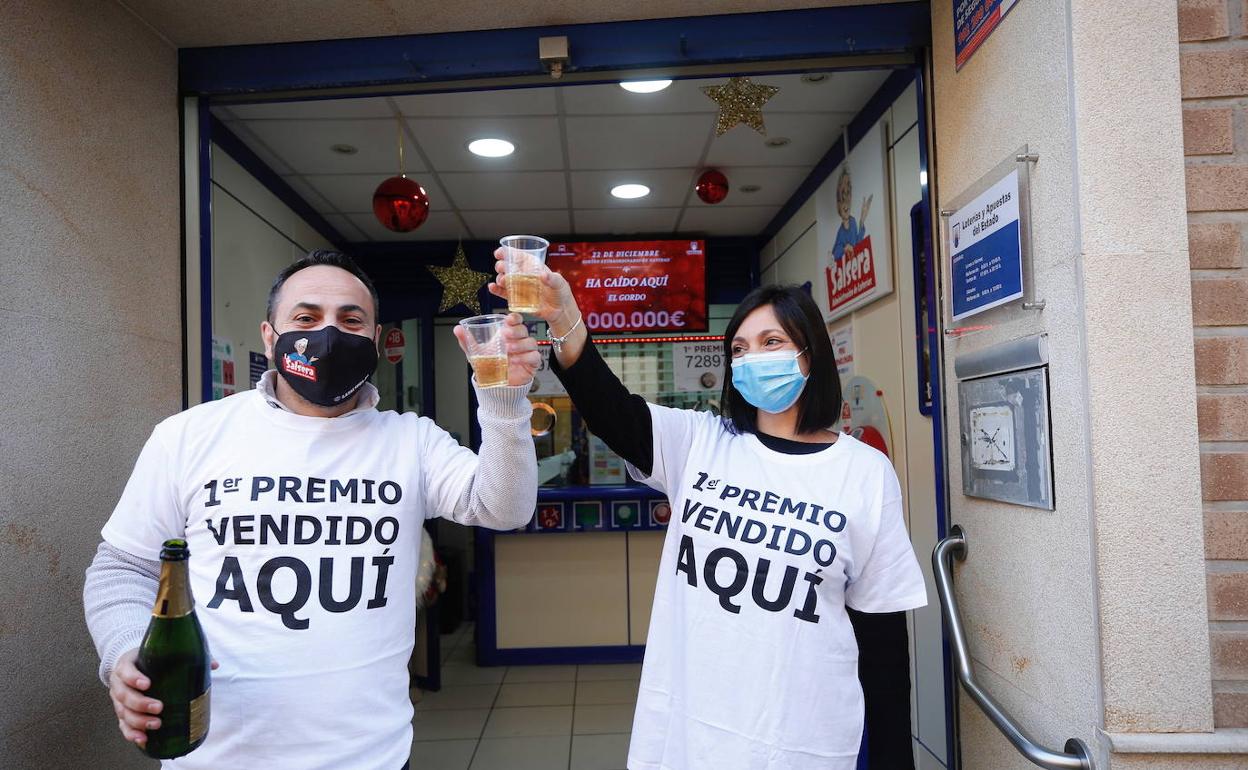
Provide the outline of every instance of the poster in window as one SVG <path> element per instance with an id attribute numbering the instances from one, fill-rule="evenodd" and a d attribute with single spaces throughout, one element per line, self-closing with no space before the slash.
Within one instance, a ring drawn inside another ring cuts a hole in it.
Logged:
<path id="1" fill-rule="evenodd" d="M 836 320 L 893 292 L 892 267 L 892 249 L 888 218 L 889 201 L 886 188 L 886 157 L 883 122 L 878 122 L 849 151 L 847 158 L 837 167 L 816 193 L 817 235 L 822 275 L 816 284 L 825 290 L 814 292 L 827 321 Z"/>

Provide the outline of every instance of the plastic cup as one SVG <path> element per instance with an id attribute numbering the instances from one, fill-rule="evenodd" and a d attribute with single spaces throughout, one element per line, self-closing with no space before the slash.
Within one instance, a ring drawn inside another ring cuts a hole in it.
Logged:
<path id="1" fill-rule="evenodd" d="M 549 242 L 543 238 L 527 235 L 509 235 L 500 239 L 500 244 L 504 250 L 504 258 L 506 269 L 506 285 L 509 309 L 515 312 L 532 314 L 538 312 L 540 305 L 541 275 L 545 268 L 545 260 Z"/>
<path id="2" fill-rule="evenodd" d="M 508 380 L 508 361 L 506 353 L 504 337 L 502 333 L 506 316 L 501 314 L 488 314 L 463 319 L 458 323 L 466 330 L 467 354 L 479 387 L 493 387 L 506 385 Z"/>

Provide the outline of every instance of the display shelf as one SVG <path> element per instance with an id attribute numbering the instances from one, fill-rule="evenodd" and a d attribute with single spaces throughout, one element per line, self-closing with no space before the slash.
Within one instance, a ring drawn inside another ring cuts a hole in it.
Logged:
<path id="1" fill-rule="evenodd" d="M 501 535 L 534 534 L 557 534 L 575 532 L 647 531 L 665 530 L 671 515 L 671 507 L 663 494 L 644 486 L 603 486 L 550 489 L 539 490 L 538 501 L 533 516 L 525 526 L 514 530 L 495 533 Z"/>

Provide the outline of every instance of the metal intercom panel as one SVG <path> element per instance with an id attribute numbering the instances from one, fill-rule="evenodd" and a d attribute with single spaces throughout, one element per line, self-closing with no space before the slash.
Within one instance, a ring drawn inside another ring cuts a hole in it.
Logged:
<path id="1" fill-rule="evenodd" d="M 1052 510 L 1054 506 L 1047 367 L 1041 367 L 959 382 L 960 422 L 964 494 L 1027 506 Z"/>

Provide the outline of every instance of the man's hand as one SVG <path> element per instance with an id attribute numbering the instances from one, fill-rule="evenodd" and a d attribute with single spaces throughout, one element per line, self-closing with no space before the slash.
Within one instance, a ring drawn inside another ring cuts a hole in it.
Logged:
<path id="1" fill-rule="evenodd" d="M 508 386 L 526 385 L 532 382 L 536 372 L 541 367 L 541 357 L 536 341 L 530 334 L 519 313 L 509 313 L 504 325 L 503 334 L 508 360 Z"/>
<path id="2" fill-rule="evenodd" d="M 150 680 L 138 669 L 135 663 L 139 650 L 135 648 L 120 655 L 109 676 L 109 692 L 118 720 L 119 729 L 125 739 L 142 747 L 147 741 L 146 731 L 158 729 L 160 725 L 159 715 L 164 705 L 158 700 L 145 696 L 144 692 L 151 686 Z M 216 670 L 219 666 L 215 659 L 211 664 L 212 670 Z"/>
<path id="3" fill-rule="evenodd" d="M 533 381 L 535 373 L 541 364 L 541 355 L 538 351 L 536 340 L 530 335 L 521 315 L 513 312 L 508 314 L 501 332 L 504 348 L 508 361 L 508 385 L 512 386 L 527 385 Z M 457 324 L 452 330 L 462 350 L 468 355 L 466 331 Z"/>
<path id="4" fill-rule="evenodd" d="M 158 729 L 161 723 L 158 717 L 163 707 L 162 703 L 143 694 L 150 686 L 150 680 L 140 672 L 135 663 L 139 651 L 135 648 L 119 656 L 109 676 L 109 692 L 118 721 L 120 731 L 125 739 L 142 747 L 147 741 L 146 730 Z"/>

